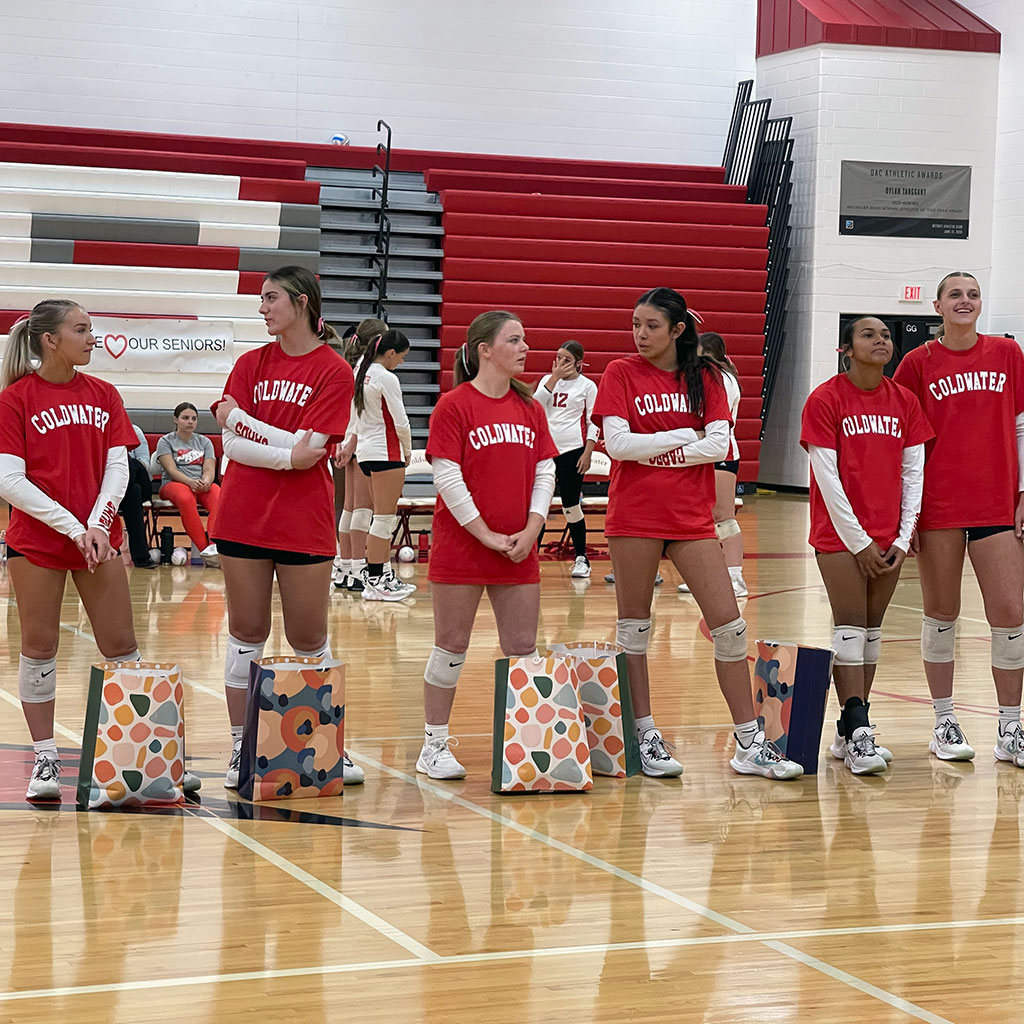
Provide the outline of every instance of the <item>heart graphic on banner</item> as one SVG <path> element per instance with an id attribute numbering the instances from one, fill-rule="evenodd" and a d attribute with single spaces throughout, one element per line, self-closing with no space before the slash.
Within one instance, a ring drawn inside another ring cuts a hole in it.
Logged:
<path id="1" fill-rule="evenodd" d="M 111 357 L 116 360 L 124 354 L 128 346 L 128 340 L 125 335 L 117 334 L 106 334 L 103 339 L 103 343 L 104 347 Z"/>

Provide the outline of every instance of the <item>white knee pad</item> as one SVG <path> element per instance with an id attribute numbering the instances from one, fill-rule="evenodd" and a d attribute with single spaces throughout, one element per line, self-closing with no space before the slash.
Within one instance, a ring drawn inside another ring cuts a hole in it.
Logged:
<path id="1" fill-rule="evenodd" d="M 18 687 L 20 700 L 26 703 L 35 704 L 44 703 L 55 699 L 56 685 L 56 658 L 42 660 L 19 657 Z"/>
<path id="2" fill-rule="evenodd" d="M 228 640 L 228 646 L 225 663 L 225 685 L 230 688 L 245 690 L 248 686 L 251 661 L 262 659 L 265 642 L 253 644 L 241 642 L 229 635 Z"/>
<path id="3" fill-rule="evenodd" d="M 372 509 L 366 508 L 357 508 L 351 512 L 350 531 L 369 533 L 373 517 Z"/>
<path id="4" fill-rule="evenodd" d="M 730 537 L 735 536 L 741 533 L 741 528 L 735 518 L 729 518 L 721 521 L 715 525 L 715 529 L 716 535 L 719 541 L 724 541 Z"/>
<path id="5" fill-rule="evenodd" d="M 564 518 L 569 523 L 579 522 L 584 520 L 584 513 L 581 505 L 577 504 L 563 509 Z"/>
<path id="6" fill-rule="evenodd" d="M 466 657 L 466 653 L 455 653 L 436 646 L 430 651 L 424 674 L 424 681 L 430 685 L 445 689 L 454 689 L 457 685 Z"/>
<path id="7" fill-rule="evenodd" d="M 746 638 L 747 626 L 744 618 L 740 617 L 710 631 L 714 646 L 714 654 L 715 660 L 725 662 L 740 662 L 745 660 L 747 656 L 747 642 Z"/>
<path id="8" fill-rule="evenodd" d="M 874 665 L 878 663 L 880 657 L 882 638 L 880 627 L 867 627 L 866 631 L 864 649 L 864 665 Z"/>
<path id="9" fill-rule="evenodd" d="M 297 657 L 314 658 L 322 658 L 331 659 L 333 656 L 329 641 L 325 641 L 325 643 L 319 647 L 309 651 L 297 649 L 293 647 L 293 652 Z"/>
<path id="10" fill-rule="evenodd" d="M 346 533 L 350 532 L 352 525 L 353 512 L 350 510 L 343 510 L 340 517 L 338 529 L 340 533 Z"/>
<path id="11" fill-rule="evenodd" d="M 627 654 L 636 655 L 643 655 L 647 653 L 652 625 L 651 618 L 637 619 L 619 618 L 616 623 L 616 642 Z"/>
<path id="12" fill-rule="evenodd" d="M 955 659 L 956 624 L 957 620 L 948 621 L 935 619 L 926 615 L 923 619 L 921 634 L 921 648 L 923 661 L 937 663 L 952 663 Z"/>
<path id="13" fill-rule="evenodd" d="M 862 666 L 865 662 L 866 629 L 861 627 L 842 625 L 837 625 L 834 629 L 832 640 L 832 647 L 835 652 L 834 664 L 842 666 Z"/>
<path id="14" fill-rule="evenodd" d="M 1011 628 L 991 627 L 991 663 L 993 668 L 1012 670 L 1024 668 L 1024 625 Z"/>
<path id="15" fill-rule="evenodd" d="M 369 535 L 381 539 L 390 540 L 393 535 L 398 522 L 398 515 L 380 515 L 374 514 L 368 532 Z"/>

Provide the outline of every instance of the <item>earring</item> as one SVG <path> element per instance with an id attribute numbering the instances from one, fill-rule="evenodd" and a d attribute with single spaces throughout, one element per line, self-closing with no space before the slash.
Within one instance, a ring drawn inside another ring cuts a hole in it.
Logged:
<path id="1" fill-rule="evenodd" d="M 842 359 L 845 360 L 845 364 L 843 367 L 843 372 L 849 372 L 852 365 L 852 361 L 851 357 L 848 353 L 844 353 Z"/>

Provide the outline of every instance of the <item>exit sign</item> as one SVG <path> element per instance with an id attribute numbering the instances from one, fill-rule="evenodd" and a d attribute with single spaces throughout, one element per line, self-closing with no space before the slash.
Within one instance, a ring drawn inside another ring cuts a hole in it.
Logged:
<path id="1" fill-rule="evenodd" d="M 922 301 L 921 290 L 921 285 L 913 284 L 915 285 L 907 284 L 902 286 L 900 294 L 900 301 L 911 302 L 918 302 Z"/>

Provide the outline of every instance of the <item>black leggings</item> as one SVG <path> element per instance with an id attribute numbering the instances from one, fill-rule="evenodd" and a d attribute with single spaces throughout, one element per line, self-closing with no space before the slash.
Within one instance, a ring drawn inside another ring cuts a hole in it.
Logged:
<path id="1" fill-rule="evenodd" d="M 128 458 L 129 481 L 119 509 L 125 524 L 129 542 L 129 547 L 133 562 L 148 562 L 150 556 L 143 507 L 143 503 L 152 500 L 152 479 L 148 467 L 133 458 Z"/>
<path id="2" fill-rule="evenodd" d="M 580 504 L 584 476 L 577 471 L 577 464 L 584 451 L 582 447 L 558 455 L 554 458 L 556 477 L 556 487 L 564 510 Z M 586 556 L 586 525 L 584 520 L 567 523 L 573 543 L 575 557 Z M 543 540 L 543 527 L 538 541 Z"/>

